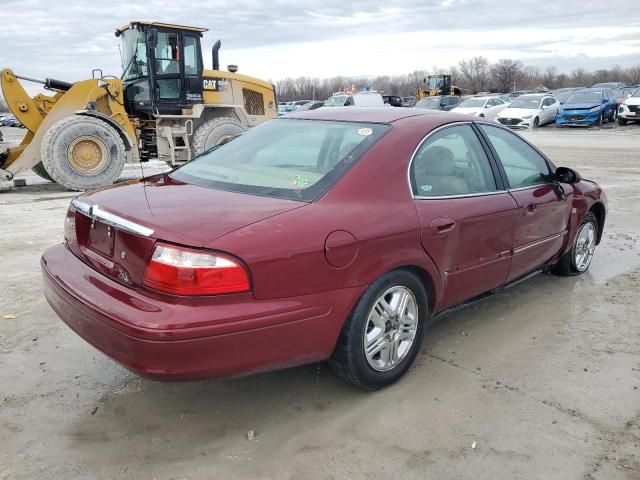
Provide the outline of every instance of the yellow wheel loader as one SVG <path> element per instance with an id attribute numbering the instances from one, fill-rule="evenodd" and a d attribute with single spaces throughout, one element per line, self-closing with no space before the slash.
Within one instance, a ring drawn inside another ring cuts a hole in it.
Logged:
<path id="1" fill-rule="evenodd" d="M 276 116 L 277 106 L 274 86 L 267 82 L 237 73 L 237 67 L 230 65 L 227 72 L 220 70 L 218 55 L 220 40 L 214 44 L 212 52 L 213 69 L 204 70 L 200 40 L 206 29 L 160 23 L 135 21 L 115 31 L 122 40 L 123 73 L 121 79 L 102 75 L 101 70 L 94 70 L 92 79 L 71 83 L 50 79 L 42 81 L 17 75 L 8 69 L 2 70 L 0 81 L 4 97 L 11 111 L 28 130 L 21 144 L 12 148 L 0 150 L 0 179 L 11 180 L 16 173 L 29 168 L 42 177 L 56 182 L 69 189 L 79 191 L 107 186 L 117 180 L 126 162 L 142 162 L 156 158 L 166 161 L 171 166 L 177 166 L 223 141 Z M 52 95 L 39 94 L 31 98 L 22 86 L 20 80 L 40 82 Z"/>
<path id="2" fill-rule="evenodd" d="M 452 75 L 430 75 L 423 80 L 423 86 L 419 86 L 417 90 L 416 99 L 418 101 L 426 97 L 433 96 L 449 95 L 458 96 L 462 96 L 462 89 L 456 86 L 452 85 Z"/>

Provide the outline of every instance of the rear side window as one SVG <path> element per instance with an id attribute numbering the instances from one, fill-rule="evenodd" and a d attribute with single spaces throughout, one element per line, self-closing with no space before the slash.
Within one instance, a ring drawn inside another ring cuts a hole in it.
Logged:
<path id="1" fill-rule="evenodd" d="M 510 187 L 515 188 L 524 187 L 546 183 L 550 180 L 550 169 L 545 159 L 534 149 L 518 136 L 506 130 L 484 124 L 480 124 L 480 128 L 484 131 L 497 154 L 506 174 Z"/>
<path id="2" fill-rule="evenodd" d="M 231 140 L 204 153 L 170 174 L 172 178 L 197 185 L 244 193 L 307 201 L 314 200 L 354 163 L 359 157 L 388 131 L 389 125 L 375 124 L 285 119 L 279 119 L 264 123 Z"/>
<path id="3" fill-rule="evenodd" d="M 461 195 L 496 191 L 497 188 L 489 160 L 478 138 L 470 125 L 462 125 L 446 128 L 431 135 L 420 147 L 414 157 L 411 167 L 410 177 L 414 195 L 424 197 Z"/>

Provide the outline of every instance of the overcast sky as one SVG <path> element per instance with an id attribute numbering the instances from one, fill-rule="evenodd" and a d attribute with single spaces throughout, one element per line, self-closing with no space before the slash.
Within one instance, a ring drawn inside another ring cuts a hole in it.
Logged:
<path id="1" fill-rule="evenodd" d="M 218 38 L 222 38 L 221 65 L 239 64 L 240 72 L 272 80 L 301 75 L 313 76 L 397 74 L 452 65 L 465 58 L 482 55 L 493 61 L 503 58 L 519 59 L 528 64 L 557 66 L 560 71 L 568 72 L 577 67 L 593 70 L 618 64 L 624 67 L 640 64 L 640 15 L 636 3 L 628 0 L 410 0 L 388 1 L 302 0 L 295 1 L 191 0 L 83 1 L 77 0 L 0 0 L 0 63 L 23 75 L 72 81 L 90 77 L 92 68 L 102 68 L 105 74 L 120 75 L 119 39 L 114 36 L 114 29 L 132 20 L 151 20 L 210 28 L 203 40 L 206 67 L 211 65 L 210 46 Z"/>

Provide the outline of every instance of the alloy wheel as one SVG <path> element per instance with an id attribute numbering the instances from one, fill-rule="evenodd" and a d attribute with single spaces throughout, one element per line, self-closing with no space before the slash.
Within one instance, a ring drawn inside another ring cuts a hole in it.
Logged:
<path id="1" fill-rule="evenodd" d="M 386 290 L 379 296 L 369 314 L 365 329 L 363 338 L 365 354 L 368 364 L 376 371 L 389 371 L 399 364 L 410 351 L 416 336 L 418 325 L 418 304 L 412 291 L 404 286 L 395 286 Z"/>
<path id="2" fill-rule="evenodd" d="M 581 226 L 577 236 L 574 251 L 574 264 L 577 271 L 582 272 L 587 270 L 593 257 L 596 245 L 596 230 L 595 225 L 591 222 L 587 222 Z"/>

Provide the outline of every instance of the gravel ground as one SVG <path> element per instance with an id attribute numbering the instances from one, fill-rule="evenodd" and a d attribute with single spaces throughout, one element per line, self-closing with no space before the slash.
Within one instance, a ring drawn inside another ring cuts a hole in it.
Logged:
<path id="1" fill-rule="evenodd" d="M 544 128 L 523 134 L 558 164 L 576 168 L 583 176 L 597 180 L 607 189 L 610 210 L 604 235 L 588 274 L 567 279 L 543 274 L 469 307 L 448 313 L 427 333 L 422 352 L 409 374 L 394 386 L 375 393 L 359 392 L 335 378 L 325 363 L 231 380 L 166 384 L 140 379 L 109 360 L 70 331 L 54 314 L 43 298 L 38 259 L 43 249 L 62 240 L 64 213 L 72 194 L 27 174 L 28 186 L 0 194 L 0 241 L 1 279 L 0 314 L 13 314 L 0 319 L 0 479 L 64 478 L 93 479 L 131 478 L 184 479 L 213 478 L 256 479 L 560 479 L 609 480 L 640 479 L 640 187 L 640 125 L 585 130 Z M 3 128 L 6 141 L 23 133 Z M 147 165 L 145 172 L 162 170 L 162 164 Z M 138 167 L 126 171 L 127 177 L 139 174 Z"/>

